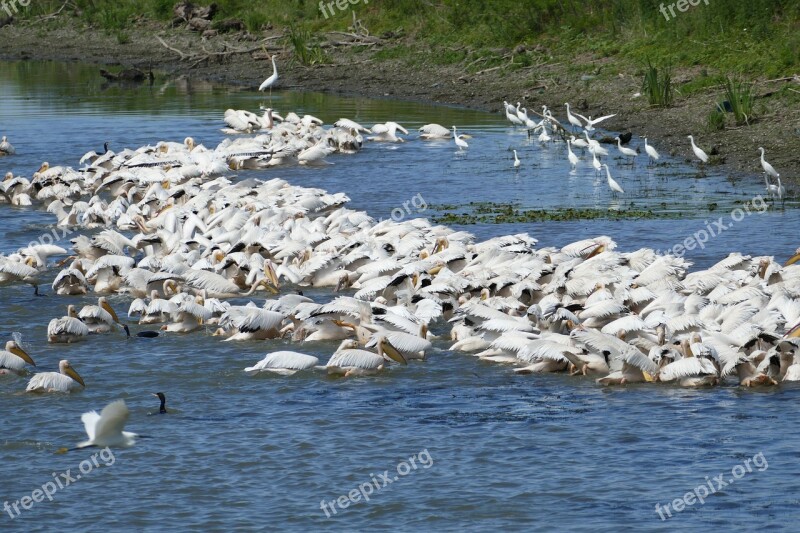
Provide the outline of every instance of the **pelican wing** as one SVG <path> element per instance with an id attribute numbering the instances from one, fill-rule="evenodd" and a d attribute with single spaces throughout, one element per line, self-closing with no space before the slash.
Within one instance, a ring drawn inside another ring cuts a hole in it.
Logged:
<path id="1" fill-rule="evenodd" d="M 544 339 L 537 339 L 527 344 L 523 349 L 519 351 L 517 356 L 520 360 L 531 363 L 547 360 L 555 362 L 569 362 L 564 352 L 578 353 L 582 350 L 559 343 Z"/>
<path id="2" fill-rule="evenodd" d="M 644 372 L 648 372 L 649 374 L 654 375 L 657 373 L 658 369 L 657 365 L 648 357 L 636 348 L 629 345 L 620 355 L 620 357 L 625 364 L 635 367 Z"/>
<path id="3" fill-rule="evenodd" d="M 328 367 L 349 368 L 356 368 L 366 370 L 374 370 L 384 364 L 384 360 L 381 356 L 369 351 L 357 349 L 346 349 L 334 353 L 326 366 Z"/>
<path id="4" fill-rule="evenodd" d="M 381 337 L 385 337 L 388 341 L 395 349 L 404 354 L 411 354 L 424 351 L 430 349 L 432 346 L 431 342 L 421 337 L 403 332 L 393 331 L 385 330 L 387 331 L 380 331 L 372 335 L 366 346 L 371 347 L 376 346 Z"/>
<path id="5" fill-rule="evenodd" d="M 240 331 L 244 332 L 269 331 L 278 328 L 284 320 L 284 315 L 277 312 L 261 309 L 253 309 L 234 323 Z M 278 353 L 294 353 L 292 352 L 275 352 Z"/>
<path id="6" fill-rule="evenodd" d="M 26 388 L 26 392 L 46 392 L 51 391 L 64 392 L 68 392 L 73 389 L 80 389 L 80 384 L 68 376 L 55 372 L 36 373 L 29 382 Z"/>
<path id="7" fill-rule="evenodd" d="M 710 361 L 704 358 L 692 357 L 687 357 L 671 363 L 662 368 L 659 374 L 660 381 L 670 381 L 683 378 L 703 375 L 708 374 L 717 374 L 716 369 Z"/>
<path id="8" fill-rule="evenodd" d="M 269 354 L 255 365 L 244 369 L 245 372 L 252 373 L 264 370 L 280 370 L 285 369 L 297 371 L 309 369 L 318 365 L 319 361 L 317 357 L 301 353 L 290 351 L 278 351 Z"/>
<path id="9" fill-rule="evenodd" d="M 84 336 L 89 334 L 89 329 L 80 319 L 66 316 L 59 319 L 52 319 L 48 326 L 48 335 L 69 335 Z"/>
<path id="10" fill-rule="evenodd" d="M 13 353 L 6 351 L 0 351 L 0 369 L 8 369 L 14 371 L 21 371 L 25 369 L 26 364 L 27 364 L 25 360 Z"/>
<path id="11" fill-rule="evenodd" d="M 637 315 L 627 315 L 611 322 L 602 328 L 601 332 L 606 334 L 615 335 L 621 332 L 627 333 L 640 331 L 648 329 L 647 326 L 642 318 Z"/>
<path id="12" fill-rule="evenodd" d="M 571 332 L 570 336 L 579 344 L 584 346 L 593 351 L 601 353 L 605 351 L 614 356 L 618 355 L 628 349 L 630 345 L 615 336 L 589 329 L 581 330 L 576 329 Z"/>

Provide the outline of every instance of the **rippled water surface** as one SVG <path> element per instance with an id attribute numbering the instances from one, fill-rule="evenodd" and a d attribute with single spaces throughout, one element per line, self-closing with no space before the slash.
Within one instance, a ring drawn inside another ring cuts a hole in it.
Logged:
<path id="1" fill-rule="evenodd" d="M 70 468 L 73 478 L 93 451 L 54 452 L 84 439 L 80 414 L 124 397 L 132 412 L 127 429 L 149 437 L 88 473 L 13 519 L 0 512 L 0 530 L 70 529 L 91 531 L 179 529 L 404 530 L 665 530 L 677 527 L 794 530 L 798 514 L 798 389 L 790 387 L 757 393 L 727 386 L 698 392 L 651 385 L 602 390 L 589 380 L 556 376 L 517 376 L 508 368 L 447 351 L 447 341 L 436 342 L 428 361 L 363 379 L 330 379 L 315 373 L 290 377 L 246 376 L 242 369 L 285 345 L 283 341 L 231 343 L 203 334 L 128 341 L 114 333 L 69 347 L 46 344 L 46 324 L 70 303 L 82 304 L 94 298 L 49 296 L 33 299 L 29 286 L 0 287 L 0 337 L 20 330 L 40 370 L 54 370 L 59 359 L 68 358 L 88 383 L 85 391 L 71 395 L 27 395 L 22 379 L 0 376 L 1 431 L 0 502 L 14 503 Z M 510 203 L 521 209 L 598 208 L 651 210 L 658 218 L 476 225 L 463 226 L 480 238 L 526 231 L 549 247 L 605 233 L 624 249 L 673 247 L 720 217 L 729 230 L 686 255 L 698 267 L 708 266 L 732 251 L 786 258 L 797 246 L 798 210 L 791 208 L 733 212 L 764 191 L 759 175 L 729 178 L 709 169 L 705 178 L 678 158 L 648 169 L 642 155 L 634 168 L 615 160 L 609 166 L 627 193 L 615 199 L 585 161 L 571 174 L 563 144 L 544 146 L 509 127 L 501 115 L 414 103 L 276 91 L 271 105 L 282 112 L 312 113 L 329 123 L 346 116 L 367 125 L 392 119 L 413 130 L 428 122 L 454 125 L 472 136 L 467 154 L 457 154 L 453 143 L 419 141 L 414 134 L 398 146 L 369 144 L 357 155 L 333 157 L 324 169 L 286 168 L 246 174 L 348 193 L 354 206 L 384 219 L 408 206 L 406 217 L 471 212 L 470 202 Z M 104 87 L 94 68 L 46 63 L 0 63 L 0 134 L 9 136 L 19 155 L 0 160 L 0 169 L 29 176 L 43 162 L 77 166 L 80 155 L 109 141 L 115 150 L 190 136 L 212 148 L 221 140 L 222 112 L 229 107 L 255 110 L 269 100 L 255 92 L 178 79 L 135 88 Z M 53 217 L 37 208 L 2 207 L 0 252 L 16 250 L 52 227 Z M 663 523 L 655 510 L 721 474 L 729 481 L 734 467 L 762 452 L 767 463 Z M 388 469 L 391 483 L 328 519 L 319 506 L 379 477 Z M 312 342 L 301 349 L 327 360 L 335 345 Z M 167 392 L 169 415 L 147 416 L 157 408 L 156 391 Z M 122 315 L 130 301 L 117 295 L 110 301 Z M 511 149 L 517 148 L 523 168 L 513 171 Z M 418 194 L 425 202 L 421 212 L 410 201 Z M 331 298 L 328 292 L 312 292 L 319 302 Z M 434 332 L 449 333 L 441 323 Z"/>

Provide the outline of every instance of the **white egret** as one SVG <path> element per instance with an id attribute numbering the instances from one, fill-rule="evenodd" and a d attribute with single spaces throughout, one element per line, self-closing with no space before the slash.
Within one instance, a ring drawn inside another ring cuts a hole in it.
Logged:
<path id="1" fill-rule="evenodd" d="M 88 439 L 78 444 L 76 448 L 95 447 L 105 448 L 110 447 L 128 448 L 134 445 L 137 434 L 123 430 L 130 413 L 124 400 L 120 399 L 109 404 L 103 408 L 100 414 L 95 411 L 86 412 L 81 417 Z"/>
<path id="2" fill-rule="evenodd" d="M 569 103 L 565 103 L 567 114 L 567 118 L 570 123 L 580 129 L 584 128 L 583 127 L 583 123 L 575 116 L 571 112 Z"/>
<path id="3" fill-rule="evenodd" d="M 259 87 L 258 91 L 263 91 L 269 88 L 270 94 L 271 99 L 271 94 L 272 86 L 278 81 L 278 75 L 274 53 L 271 58 L 272 65 L 273 71 L 272 75 L 265 80 Z"/>
<path id="4" fill-rule="evenodd" d="M 648 144 L 646 136 L 644 139 L 645 149 L 650 161 L 653 162 L 657 161 L 660 157 L 660 155 L 655 148 Z"/>
<path id="5" fill-rule="evenodd" d="M 568 158 L 568 159 L 573 170 L 575 169 L 577 165 L 579 160 L 577 156 L 572 152 L 571 146 L 572 142 L 571 140 L 567 140 Z"/>
<path id="6" fill-rule="evenodd" d="M 624 147 L 621 144 L 621 140 L 619 136 L 615 137 L 615 139 L 617 142 L 618 149 L 621 154 L 626 157 L 630 158 L 631 164 L 633 164 L 637 155 L 637 151 L 630 148 Z"/>
<path id="7" fill-rule="evenodd" d="M 601 165 L 604 167 L 607 175 L 607 183 L 609 187 L 613 193 L 619 193 L 624 194 L 625 191 L 623 189 L 611 176 L 609 168 L 607 164 Z"/>
<path id="8" fill-rule="evenodd" d="M 708 161 L 709 157 L 702 149 L 695 144 L 692 134 L 687 136 L 691 143 L 692 149 L 696 157 L 704 163 Z"/>
<path id="9" fill-rule="evenodd" d="M 766 174 L 776 179 L 780 177 L 780 175 L 774 168 L 770 163 L 765 160 L 765 151 L 763 147 L 759 147 L 758 150 L 760 150 L 760 159 L 761 165 L 764 170 Z"/>
<path id="10" fill-rule="evenodd" d="M 457 134 L 456 130 L 456 126 L 452 126 L 453 131 L 454 141 L 456 145 L 459 149 L 459 151 L 463 151 L 464 149 L 468 148 L 468 144 L 467 142 L 463 140 L 461 136 Z"/>
<path id="11" fill-rule="evenodd" d="M 513 152 L 514 158 L 513 168 L 517 169 L 520 167 L 521 163 L 517 156 L 517 152 L 514 148 Z"/>

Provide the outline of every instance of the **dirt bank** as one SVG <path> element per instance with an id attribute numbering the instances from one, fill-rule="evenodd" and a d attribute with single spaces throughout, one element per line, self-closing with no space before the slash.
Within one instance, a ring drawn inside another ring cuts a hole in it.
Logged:
<path id="1" fill-rule="evenodd" d="M 594 117 L 617 113 L 603 125 L 613 131 L 632 131 L 647 138 L 663 152 L 687 158 L 693 157 L 686 135 L 693 134 L 700 144 L 729 174 L 763 179 L 757 147 L 765 146 L 770 162 L 795 189 L 800 180 L 800 105 L 787 103 L 776 91 L 786 84 L 800 91 L 799 81 L 763 81 L 757 86 L 759 116 L 752 125 L 712 132 L 706 129 L 707 116 L 721 95 L 721 88 L 710 88 L 687 97 L 678 97 L 673 108 L 651 109 L 643 97 L 633 97 L 641 88 L 641 72 L 628 62 L 588 55 L 512 71 L 500 67 L 466 75 L 464 65 L 436 65 L 427 49 L 393 58 L 384 51 L 398 45 L 415 46 L 402 39 L 386 39 L 377 47 L 346 44 L 325 49 L 331 63 L 307 67 L 294 60 L 294 51 L 284 47 L 278 31 L 256 37 L 242 32 L 205 37 L 182 28 L 165 28 L 163 24 L 141 22 L 129 30 L 124 39 L 82 27 L 67 16 L 57 28 L 47 30 L 28 22 L 10 24 L 0 28 L 0 57 L 7 59 L 37 59 L 84 62 L 93 64 L 149 67 L 168 76 L 188 76 L 256 88 L 271 71 L 267 53 L 276 53 L 280 68 L 279 87 L 454 104 L 500 113 L 503 100 L 514 101 L 537 111 L 547 104 L 557 116 L 564 116 L 564 102 L 570 101 L 581 114 Z M 710 66 L 674 71 L 673 78 L 682 83 L 714 69 Z M 174 49 L 167 49 L 158 38 Z"/>

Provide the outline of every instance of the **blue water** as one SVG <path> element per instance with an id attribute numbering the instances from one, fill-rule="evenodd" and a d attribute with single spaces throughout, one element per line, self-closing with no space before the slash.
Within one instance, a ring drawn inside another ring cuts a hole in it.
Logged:
<path id="1" fill-rule="evenodd" d="M 645 385 L 603 390 L 588 380 L 557 375 L 519 376 L 508 368 L 447 351 L 447 325 L 432 328 L 445 339 L 437 341 L 426 362 L 362 379 L 331 379 L 315 373 L 290 377 L 248 376 L 241 370 L 287 344 L 283 341 L 228 343 L 204 334 L 126 341 L 120 334 L 101 336 L 73 346 L 47 345 L 46 322 L 63 314 L 67 305 L 94 301 L 94 297 L 31 297 L 30 286 L 0 287 L 0 339 L 20 330 L 41 372 L 55 370 L 59 359 L 68 358 L 87 383 L 86 391 L 70 395 L 28 395 L 22 378 L 0 376 L 1 433 L 0 502 L 16 503 L 69 469 L 72 476 L 91 469 L 69 485 L 14 517 L 0 509 L 1 530 L 37 531 L 68 528 L 84 531 L 131 530 L 381 530 L 574 530 L 769 529 L 793 531 L 798 517 L 798 389 L 786 386 L 764 393 L 727 386 L 697 391 Z M 480 238 L 527 231 L 545 246 L 561 246 L 578 239 L 607 233 L 624 250 L 673 247 L 721 216 L 730 224 L 731 210 L 764 191 L 758 173 L 733 180 L 710 169 L 705 177 L 679 159 L 648 169 L 642 156 L 633 169 L 615 162 L 609 166 L 627 194 L 616 199 L 585 162 L 571 175 L 563 144 L 545 147 L 507 126 L 502 115 L 398 101 L 277 92 L 271 104 L 281 112 L 311 113 L 330 123 L 345 116 L 369 125 L 393 118 L 411 130 L 434 121 L 472 135 L 468 154 L 457 154 L 453 143 L 425 143 L 409 134 L 407 144 L 366 146 L 359 154 L 331 158 L 334 164 L 322 169 L 290 168 L 246 173 L 349 194 L 353 206 L 385 219 L 406 202 L 409 217 L 437 214 L 436 205 L 484 201 L 517 203 L 524 208 L 651 208 L 669 218 L 463 226 Z M 114 150 L 191 136 L 210 147 L 221 141 L 222 112 L 228 107 L 254 109 L 269 100 L 253 92 L 193 82 L 157 80 L 153 87 L 103 89 L 94 69 L 77 65 L 0 63 L 0 135 L 8 135 L 19 155 L 0 160 L 0 169 L 29 176 L 43 161 L 76 166 L 81 155 L 110 139 Z M 798 210 L 788 207 L 752 213 L 686 256 L 698 267 L 708 266 L 732 251 L 786 258 L 797 246 Z M 132 411 L 127 429 L 151 437 L 92 466 L 92 450 L 54 453 L 85 439 L 79 415 L 123 397 Z M 51 228 L 53 217 L 39 208 L 15 208 L 0 205 L 1 251 L 13 251 Z M 721 474 L 730 481 L 733 469 L 760 454 L 765 459 L 723 490 L 662 522 L 656 510 Z M 381 486 L 370 497 L 328 516 L 321 507 L 375 478 Z M 308 343 L 301 349 L 326 361 L 336 344 Z M 165 391 L 169 415 L 146 416 L 158 408 L 154 392 Z M 130 301 L 117 295 L 109 300 L 122 317 Z M 510 148 L 516 148 L 524 165 L 514 172 Z M 425 199 L 425 211 L 409 202 L 417 195 Z M 307 293 L 321 302 L 331 295 L 322 291 Z M 386 470 L 392 482 L 383 487 L 380 477 Z"/>

